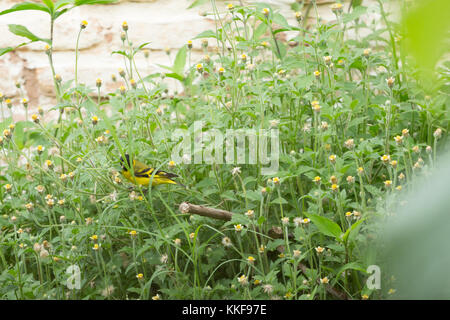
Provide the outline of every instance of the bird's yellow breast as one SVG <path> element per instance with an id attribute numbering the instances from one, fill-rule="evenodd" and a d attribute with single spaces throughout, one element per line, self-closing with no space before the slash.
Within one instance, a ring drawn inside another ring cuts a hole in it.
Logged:
<path id="1" fill-rule="evenodd" d="M 134 176 L 128 171 L 122 171 L 123 176 L 129 181 L 135 184 L 141 185 L 144 186 L 148 186 L 150 182 L 151 173 L 149 176 L 145 177 L 138 177 Z M 164 177 L 160 177 L 160 176 L 155 174 L 152 181 L 152 186 L 156 186 L 162 184 L 176 184 L 176 182 Z"/>

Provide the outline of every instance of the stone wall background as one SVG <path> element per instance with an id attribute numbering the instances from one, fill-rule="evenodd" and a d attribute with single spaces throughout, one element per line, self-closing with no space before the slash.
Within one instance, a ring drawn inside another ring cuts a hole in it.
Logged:
<path id="1" fill-rule="evenodd" d="M 171 65 L 178 49 L 202 31 L 216 28 L 212 17 L 199 15 L 202 11 L 211 11 L 210 3 L 191 9 L 187 9 L 193 0 L 120 0 L 117 4 L 86 6 L 76 8 L 56 20 L 54 42 L 54 61 L 56 73 L 62 76 L 63 80 L 74 79 L 75 51 L 76 39 L 81 20 L 86 20 L 89 24 L 82 34 L 80 41 L 80 52 L 78 70 L 79 82 L 95 87 L 96 78 L 103 79 L 102 93 L 110 92 L 121 84 L 111 81 L 111 75 L 123 66 L 123 56 L 110 54 L 115 50 L 120 50 L 121 46 L 120 34 L 122 21 L 128 21 L 130 40 L 135 44 L 149 42 L 150 55 L 148 61 L 141 52 L 136 57 L 138 66 L 143 75 L 162 70 L 157 64 Z M 29 112 L 33 112 L 39 105 L 49 109 L 55 102 L 53 91 L 53 82 L 47 56 L 44 52 L 44 43 L 34 43 L 0 57 L 0 72 L 1 76 L 0 91 L 5 96 L 12 99 L 14 106 L 19 106 L 21 97 L 27 97 L 29 101 Z M 39 37 L 49 38 L 49 24 L 47 13 L 36 11 L 24 11 L 0 16 L 0 48 L 17 45 L 24 42 L 23 38 L 14 35 L 8 31 L 7 24 L 22 24 Z M 282 12 L 291 24 L 296 23 L 290 6 L 295 0 L 264 0 Z M 329 6 L 336 1 L 317 0 L 320 17 L 327 22 L 335 18 Z M 201 58 L 200 40 L 193 40 L 194 46 L 192 61 Z M 5 10 L 17 3 L 24 2 L 19 0 L 0 0 L 0 10 Z M 14 121 L 23 118 L 25 108 L 13 107 Z M 218 6 L 224 9 L 227 3 L 239 4 L 239 1 L 218 1 Z M 22 83 L 22 93 L 14 86 L 17 81 Z M 171 52 L 170 57 L 165 53 L 165 48 L 169 48 Z M 364 0 L 364 6 L 374 0 Z M 252 1 L 242 1 L 247 4 Z"/>

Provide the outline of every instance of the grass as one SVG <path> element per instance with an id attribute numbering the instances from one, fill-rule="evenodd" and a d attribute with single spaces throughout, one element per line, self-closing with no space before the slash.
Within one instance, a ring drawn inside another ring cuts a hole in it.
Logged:
<path id="1" fill-rule="evenodd" d="M 416 180 L 436 166 L 438 151 L 446 146 L 449 122 L 448 99 L 443 82 L 449 75 L 442 72 L 433 92 L 425 92 L 412 75 L 418 70 L 410 56 L 399 53 L 404 36 L 382 9 L 384 28 L 377 31 L 360 20 L 367 8 L 357 5 L 346 12 L 334 5 L 335 22 L 325 23 L 313 11 L 295 4 L 293 10 L 310 13 L 316 22 L 306 29 L 305 16 L 297 14 L 298 25 L 290 25 L 283 16 L 265 5 L 233 6 L 220 12 L 213 0 L 211 14 L 217 26 L 199 35 L 204 56 L 201 61 L 193 61 L 191 51 L 199 48 L 198 39 L 183 46 L 163 73 L 145 74 L 146 66 L 138 66 L 134 56 L 144 54 L 151 59 L 145 44 L 137 46 L 130 41 L 131 28 L 122 24 L 122 48 L 113 53 L 124 56 L 124 64 L 115 78 L 122 88 L 108 94 L 101 88 L 104 81 L 92 79 L 93 87 L 74 79 L 62 79 L 55 74 L 51 55 L 53 39 L 46 50 L 53 75 L 59 116 L 57 121 L 49 120 L 45 110 L 12 124 L 12 109 L 29 107 L 25 99 L 20 106 L 2 96 L 1 148 L 2 160 L 0 199 L 0 298 L 5 299 L 384 299 L 395 295 L 395 283 L 389 275 L 383 275 L 381 290 L 371 289 L 366 285 L 368 266 L 381 264 L 377 239 L 384 220 L 394 209 L 385 198 L 400 199 L 402 194 L 414 188 Z M 215 129 L 223 133 L 228 129 L 279 129 L 279 172 L 269 176 L 262 174 L 262 160 L 258 157 L 256 164 L 208 164 L 172 163 L 172 152 L 179 142 L 172 134 L 178 129 L 185 129 L 194 137 L 194 121 L 203 121 L 205 131 Z M 177 173 L 186 188 L 174 185 L 145 188 L 128 184 L 120 174 L 119 157 L 127 153 L 157 168 Z M 225 221 L 179 212 L 178 207 L 183 201 L 233 212 L 231 221 Z M 166 78 L 176 79 L 183 87 L 182 92 L 170 92 Z M 277 37 L 285 31 L 295 31 L 296 35 L 288 44 Z M 82 22 L 76 43 L 90 27 Z M 355 38 L 346 37 L 349 32 L 357 33 Z"/>

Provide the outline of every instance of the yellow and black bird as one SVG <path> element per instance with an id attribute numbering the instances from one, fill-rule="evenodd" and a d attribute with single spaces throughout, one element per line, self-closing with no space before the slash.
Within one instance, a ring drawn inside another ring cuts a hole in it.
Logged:
<path id="1" fill-rule="evenodd" d="M 176 184 L 180 185 L 184 187 L 181 183 L 175 181 L 172 179 L 178 177 L 178 175 L 171 173 L 166 172 L 159 170 L 155 172 L 153 176 L 153 181 L 152 175 L 155 169 L 135 159 L 134 158 L 131 165 L 130 156 L 127 154 L 125 154 L 125 160 L 121 156 L 120 160 L 122 168 L 122 174 L 126 179 L 135 184 L 145 186 L 149 186 L 151 179 L 152 181 L 152 186 L 164 184 Z M 130 172 L 128 168 L 134 171 Z"/>

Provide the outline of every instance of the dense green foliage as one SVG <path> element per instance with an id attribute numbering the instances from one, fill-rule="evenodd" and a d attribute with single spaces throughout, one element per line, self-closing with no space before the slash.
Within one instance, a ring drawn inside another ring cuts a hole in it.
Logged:
<path id="1" fill-rule="evenodd" d="M 378 247 L 375 241 L 384 216 L 392 211 L 384 200 L 386 195 L 396 198 L 413 186 L 416 178 L 435 166 L 437 151 L 445 146 L 449 126 L 447 73 L 441 72 L 431 92 L 424 92 L 415 78 L 415 65 L 399 47 L 405 36 L 380 7 L 375 8 L 387 23 L 383 27 L 363 23 L 368 8 L 356 4 L 345 13 L 339 5 L 331 7 L 337 19 L 327 24 L 320 20 L 314 8 L 294 4 L 298 25 L 290 25 L 282 15 L 264 5 L 244 7 L 233 6 L 219 13 L 213 0 L 210 14 L 216 21 L 216 29 L 204 32 L 170 56 L 173 65 L 165 68 L 166 72 L 147 75 L 134 59 L 136 55 L 152 56 L 145 48 L 149 46 L 130 43 L 132 28 L 122 24 L 122 48 L 114 53 L 124 56 L 124 64 L 115 79 L 123 87 L 112 93 L 103 92 L 102 81 L 93 79 L 89 85 L 54 75 L 59 118 L 51 121 L 43 111 L 11 126 L 8 108 L 13 104 L 4 97 L 0 99 L 3 115 L 2 163 L 0 199 L 0 297 L 6 299 L 276 299 L 385 298 L 395 294 L 395 280 L 384 274 L 381 290 L 372 290 L 366 286 L 368 266 L 378 264 Z M 194 138 L 194 121 L 203 120 L 203 130 L 252 129 L 279 129 L 280 147 L 278 173 L 270 176 L 261 175 L 261 164 L 198 164 L 172 163 L 172 150 L 180 143 L 171 136 L 176 129 L 186 129 Z M 119 156 L 127 153 L 157 168 L 177 173 L 186 189 L 176 185 L 142 188 L 128 184 L 120 174 Z M 178 208 L 183 201 L 234 212 L 231 222 L 181 213 Z M 81 289 L 69 290 L 67 268 L 74 265 L 80 268 Z M 168 78 L 175 79 L 183 93 L 168 90 Z M 205 55 L 201 61 L 194 61 L 192 51 L 201 48 Z M 53 71 L 52 42 L 46 39 L 49 46 L 46 51 Z M 296 36 L 287 43 L 278 37 L 288 32 Z M 78 37 L 89 31 L 89 25 L 82 23 Z M 307 12 L 316 22 L 306 29 Z M 11 108 L 28 108 L 28 102 L 24 100 Z"/>

